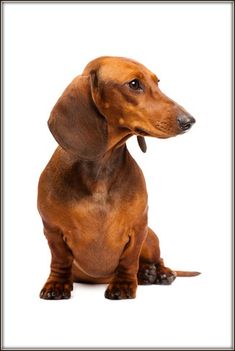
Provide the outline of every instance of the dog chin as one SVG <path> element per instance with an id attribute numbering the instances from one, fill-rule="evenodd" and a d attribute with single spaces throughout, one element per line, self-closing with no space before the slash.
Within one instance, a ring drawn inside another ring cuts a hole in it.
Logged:
<path id="1" fill-rule="evenodd" d="M 169 133 L 169 131 L 165 131 L 157 129 L 153 131 L 151 131 L 141 128 L 135 128 L 134 133 L 135 131 L 135 134 L 140 136 L 147 137 L 153 137 L 161 139 L 165 139 L 176 136 L 177 135 L 182 133 Z"/>

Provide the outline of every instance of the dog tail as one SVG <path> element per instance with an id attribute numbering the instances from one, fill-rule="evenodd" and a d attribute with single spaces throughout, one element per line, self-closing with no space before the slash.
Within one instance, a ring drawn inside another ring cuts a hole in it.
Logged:
<path id="1" fill-rule="evenodd" d="M 193 277 L 201 274 L 201 272 L 191 271 L 173 271 L 175 272 L 177 277 Z"/>

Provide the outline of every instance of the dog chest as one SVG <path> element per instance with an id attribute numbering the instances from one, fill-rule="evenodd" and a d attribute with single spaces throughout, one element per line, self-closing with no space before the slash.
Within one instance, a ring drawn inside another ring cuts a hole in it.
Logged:
<path id="1" fill-rule="evenodd" d="M 73 253 L 74 258 L 81 270 L 90 276 L 97 277 L 105 276 L 113 273 L 117 266 L 121 255 L 132 233 L 131 224 L 124 220 L 123 216 L 118 215 L 116 216 L 112 212 L 108 215 L 102 216 L 100 212 L 95 211 L 91 211 L 93 215 L 89 216 L 87 212 L 84 218 L 81 214 L 73 215 L 73 228 L 64 231 L 64 239 Z"/>

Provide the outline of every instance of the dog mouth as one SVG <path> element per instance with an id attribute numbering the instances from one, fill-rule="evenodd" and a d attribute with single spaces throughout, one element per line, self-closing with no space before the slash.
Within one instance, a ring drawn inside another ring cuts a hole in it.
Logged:
<path id="1" fill-rule="evenodd" d="M 134 133 L 141 136 L 145 137 L 149 136 L 150 137 L 162 138 L 163 139 L 168 138 L 174 135 L 176 135 L 176 133 L 170 133 L 162 128 L 158 128 L 156 133 L 151 131 L 151 132 L 143 128 L 136 127 L 135 129 L 134 127 Z"/>
<path id="2" fill-rule="evenodd" d="M 134 129 L 134 131 L 137 135 L 144 136 L 151 136 L 151 133 L 142 128 L 138 128 L 138 127 Z"/>

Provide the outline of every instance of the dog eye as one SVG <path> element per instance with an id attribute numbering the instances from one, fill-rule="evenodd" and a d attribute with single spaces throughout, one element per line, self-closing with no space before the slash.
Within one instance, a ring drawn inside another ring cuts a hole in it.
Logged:
<path id="1" fill-rule="evenodd" d="M 157 81 L 159 84 L 160 80 L 160 79 L 158 79 Z"/>
<path id="2" fill-rule="evenodd" d="M 138 79 L 135 79 L 130 82 L 129 83 L 129 87 L 134 90 L 142 90 L 142 87 L 141 89 L 140 83 Z"/>

